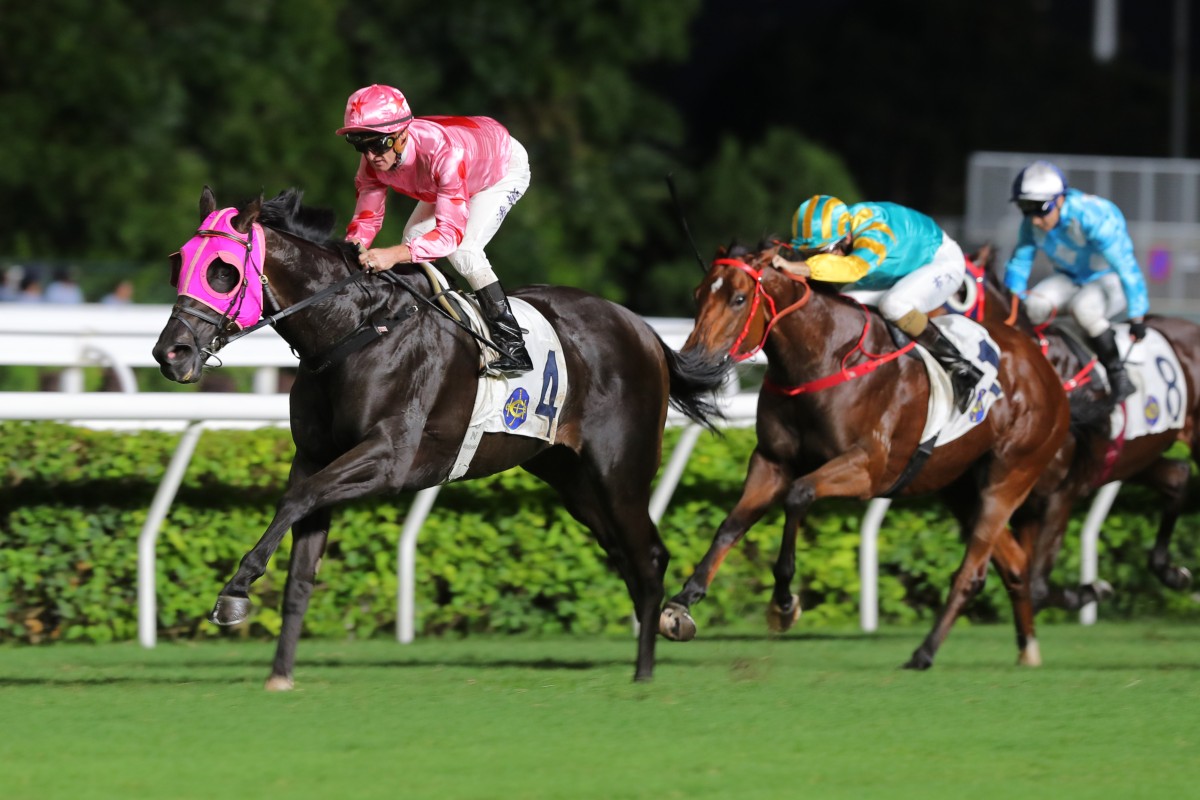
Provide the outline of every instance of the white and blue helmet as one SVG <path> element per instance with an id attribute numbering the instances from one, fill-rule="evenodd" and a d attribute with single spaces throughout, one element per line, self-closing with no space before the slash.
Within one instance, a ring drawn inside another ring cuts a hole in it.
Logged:
<path id="1" fill-rule="evenodd" d="M 1017 203 L 1024 213 L 1045 212 L 1049 210 L 1057 199 L 1066 193 L 1068 186 L 1065 176 L 1059 168 L 1050 162 L 1039 160 L 1030 164 L 1020 172 L 1013 183 L 1011 201 Z"/>

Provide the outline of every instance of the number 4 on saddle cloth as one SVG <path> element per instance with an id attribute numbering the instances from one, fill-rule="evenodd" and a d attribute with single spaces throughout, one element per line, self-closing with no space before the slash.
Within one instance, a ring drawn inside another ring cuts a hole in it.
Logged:
<path id="1" fill-rule="evenodd" d="M 456 480 L 466 473 L 484 433 L 505 433 L 536 438 L 552 444 L 556 441 L 558 414 L 566 399 L 569 385 L 565 359 L 561 358 L 561 343 L 556 333 L 538 310 L 520 298 L 509 296 L 509 302 L 518 323 L 524 331 L 525 345 L 533 364 L 533 370 L 517 376 L 482 374 L 478 380 L 476 397 L 467 431 L 454 464 L 445 482 Z M 450 305 L 446 311 L 481 337 L 489 338 L 489 330 L 477 303 L 459 292 L 449 289 L 446 279 L 431 264 L 420 264 L 439 292 L 439 300 L 445 299 Z M 479 342 L 481 369 L 498 354 L 494 350 Z"/>

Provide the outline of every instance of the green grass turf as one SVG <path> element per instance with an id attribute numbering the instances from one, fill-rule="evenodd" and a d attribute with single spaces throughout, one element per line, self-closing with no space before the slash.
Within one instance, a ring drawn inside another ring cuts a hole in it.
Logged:
<path id="1" fill-rule="evenodd" d="M 261 690 L 274 646 L 268 643 L 165 644 L 150 652 L 135 645 L 0 647 L 0 798 L 572 798 L 953 798 L 1195 797 L 1200 777 L 1200 626 L 1162 623 L 1043 626 L 1040 638 L 1046 667 L 1018 669 L 1009 626 L 957 626 L 930 672 L 898 670 L 926 631 L 888 629 L 878 634 L 800 632 L 780 639 L 712 632 L 689 644 L 661 641 L 655 682 L 631 683 L 634 642 L 626 637 L 425 639 L 405 647 L 392 642 L 302 641 L 294 693 L 269 694 Z"/>

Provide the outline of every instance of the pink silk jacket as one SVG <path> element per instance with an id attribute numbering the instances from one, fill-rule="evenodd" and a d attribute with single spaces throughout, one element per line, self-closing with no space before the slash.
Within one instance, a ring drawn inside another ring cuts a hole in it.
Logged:
<path id="1" fill-rule="evenodd" d="M 435 227 L 428 233 L 409 243 L 413 261 L 432 261 L 455 251 L 462 239 L 469 216 L 468 202 L 474 194 L 496 183 L 506 172 L 510 155 L 510 134 L 500 123 L 488 117 L 433 116 L 415 118 L 409 127 L 409 139 L 394 169 L 382 173 L 370 166 L 364 155 L 355 178 L 357 198 L 354 216 L 347 228 L 347 238 L 369 248 L 383 223 L 388 188 L 423 202 L 434 204 Z"/>

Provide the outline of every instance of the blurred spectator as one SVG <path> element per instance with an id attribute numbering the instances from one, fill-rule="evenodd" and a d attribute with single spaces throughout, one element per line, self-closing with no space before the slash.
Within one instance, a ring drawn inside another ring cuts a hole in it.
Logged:
<path id="1" fill-rule="evenodd" d="M 27 272 L 21 279 L 19 286 L 19 290 L 14 302 L 31 303 L 38 303 L 43 302 L 43 292 L 40 277 L 34 272 Z"/>
<path id="2" fill-rule="evenodd" d="M 121 280 L 115 286 L 111 292 L 107 294 L 101 299 L 101 303 L 107 305 L 123 305 L 131 303 L 133 298 L 134 288 L 133 283 L 129 280 Z"/>
<path id="3" fill-rule="evenodd" d="M 24 273 L 24 268 L 19 265 L 11 265 L 5 270 L 3 280 L 0 284 L 0 302 L 12 302 L 17 300 L 20 293 L 20 286 Z"/>
<path id="4" fill-rule="evenodd" d="M 81 289 L 75 281 L 68 268 L 60 267 L 54 271 L 53 280 L 45 287 L 44 302 L 60 304 L 76 304 L 84 302 L 84 297 Z"/>

